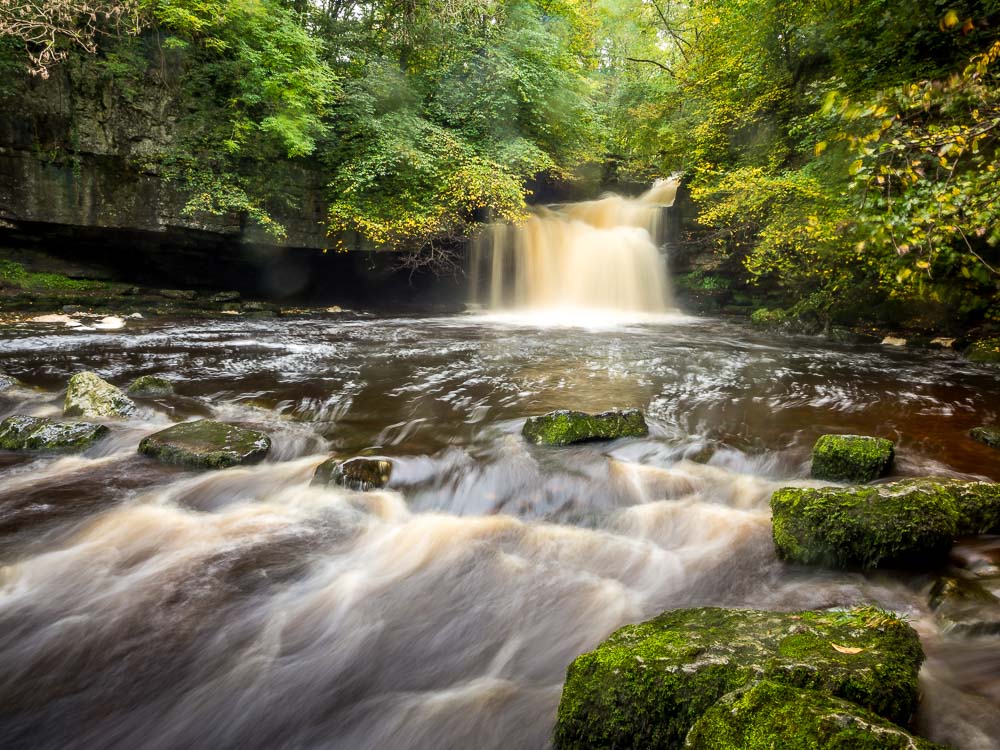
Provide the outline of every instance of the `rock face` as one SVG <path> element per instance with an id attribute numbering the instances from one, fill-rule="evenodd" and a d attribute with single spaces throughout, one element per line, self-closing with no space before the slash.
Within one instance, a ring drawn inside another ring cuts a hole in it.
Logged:
<path id="1" fill-rule="evenodd" d="M 265 458 L 271 447 L 270 437 L 260 432 L 223 423 L 207 420 L 199 420 L 176 425 L 143 438 L 139 445 L 138 452 L 167 463 L 202 469 L 218 469 L 259 462 Z"/>
<path id="2" fill-rule="evenodd" d="M 168 380 L 161 377 L 150 375 L 137 377 L 128 387 L 127 394 L 138 397 L 162 397 L 174 394 L 173 384 Z"/>
<path id="3" fill-rule="evenodd" d="M 886 475 L 890 471 L 894 458 L 894 445 L 892 441 L 881 438 L 852 435 L 823 435 L 816 441 L 812 454 L 812 477 L 819 479 L 840 482 L 868 482 Z"/>
<path id="4" fill-rule="evenodd" d="M 970 430 L 969 435 L 975 440 L 991 447 L 1000 449 L 1000 427 L 980 426 Z M 1 390 L 3 385 L 0 385 Z"/>
<path id="5" fill-rule="evenodd" d="M 772 494 L 771 504 L 774 541 L 779 557 L 793 562 L 851 568 L 868 568 L 887 563 L 929 562 L 939 560 L 951 547 L 955 536 L 985 533 L 1000 528 L 1000 484 L 939 479 L 915 479 L 867 487 L 783 488 Z"/>
<path id="6" fill-rule="evenodd" d="M 80 422 L 57 422 L 47 419 L 29 416 L 14 415 L 0 422 L 0 449 L 11 450 L 45 450 L 60 451 L 83 450 L 97 441 L 109 432 L 109 428 L 103 425 Z"/>
<path id="7" fill-rule="evenodd" d="M 704 608 L 666 612 L 650 621 L 621 628 L 592 652 L 581 655 L 569 667 L 558 712 L 553 745 L 560 750 L 592 748 L 681 748 L 692 726 L 723 696 L 764 681 L 806 689 L 851 702 L 892 722 L 906 723 L 918 704 L 917 676 L 923 657 L 917 633 L 893 616 L 874 609 L 831 612 L 782 613 Z"/>
<path id="8" fill-rule="evenodd" d="M 136 406 L 120 389 L 105 381 L 92 372 L 81 372 L 71 377 L 68 386 L 64 406 L 64 415 L 92 418 L 125 418 L 134 413 Z"/>
<path id="9" fill-rule="evenodd" d="M 748 690 L 731 693 L 721 699 L 700 717 L 689 732 L 684 747 L 688 750 L 757 750 L 764 748 L 848 748 L 852 750 L 932 750 L 944 747 L 912 735 L 883 718 L 856 705 L 820 692 L 764 680 Z"/>
<path id="10" fill-rule="evenodd" d="M 392 464 L 390 460 L 381 458 L 356 457 L 345 461 L 341 461 L 332 458 L 325 461 L 316 469 L 312 483 L 324 485 L 333 484 L 360 491 L 380 489 L 386 486 L 391 478 Z"/>
<path id="11" fill-rule="evenodd" d="M 544 445 L 564 445 L 597 440 L 611 440 L 626 437 L 643 437 L 649 433 L 642 412 L 637 409 L 613 410 L 593 415 L 577 411 L 557 410 L 541 416 L 529 417 L 522 430 L 523 435 L 532 443 Z"/>

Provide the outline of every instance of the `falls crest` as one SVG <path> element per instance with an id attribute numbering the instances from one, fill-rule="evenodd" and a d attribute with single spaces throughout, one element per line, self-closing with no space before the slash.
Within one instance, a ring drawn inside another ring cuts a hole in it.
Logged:
<path id="1" fill-rule="evenodd" d="M 677 180 L 660 180 L 639 197 L 631 198 L 610 194 L 596 200 L 534 209 L 531 215 L 520 225 L 495 224 L 488 227 L 472 248 L 471 269 L 471 301 L 492 310 L 603 310 L 619 312 L 654 313 L 672 310 L 672 299 L 666 262 L 658 247 L 665 207 L 672 205 L 677 191 Z"/>

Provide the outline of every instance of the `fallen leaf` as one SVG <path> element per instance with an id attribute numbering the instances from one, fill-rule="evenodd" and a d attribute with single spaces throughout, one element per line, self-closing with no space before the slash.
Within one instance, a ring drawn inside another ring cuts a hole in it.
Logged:
<path id="1" fill-rule="evenodd" d="M 831 644 L 835 650 L 841 653 L 848 654 L 856 654 L 861 652 L 865 649 L 855 647 L 842 646 L 837 644 Z"/>

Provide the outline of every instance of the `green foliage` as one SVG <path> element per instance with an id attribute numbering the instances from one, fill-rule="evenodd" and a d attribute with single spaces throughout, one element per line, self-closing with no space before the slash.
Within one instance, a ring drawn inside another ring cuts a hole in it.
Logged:
<path id="1" fill-rule="evenodd" d="M 8 286 L 28 290 L 79 291 L 84 291 L 100 289 L 106 286 L 105 282 L 72 279 L 55 273 L 39 273 L 28 271 L 22 264 L 7 260 L 0 259 L 0 286 Z"/>

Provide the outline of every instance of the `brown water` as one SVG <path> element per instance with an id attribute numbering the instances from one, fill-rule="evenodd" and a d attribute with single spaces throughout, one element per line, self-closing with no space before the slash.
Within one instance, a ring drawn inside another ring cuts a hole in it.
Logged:
<path id="1" fill-rule="evenodd" d="M 767 501 L 774 487 L 807 482 L 808 450 L 817 435 L 831 430 L 880 434 L 898 441 L 898 474 L 1000 477 L 997 453 L 966 438 L 968 427 L 1000 418 L 1000 383 L 994 370 L 965 363 L 954 355 L 771 338 L 734 323 L 676 317 L 606 328 L 538 327 L 527 319 L 467 316 L 432 319 L 362 317 L 184 322 L 132 321 L 120 331 L 74 331 L 42 325 L 6 328 L 0 339 L 0 367 L 38 390 L 0 395 L 0 413 L 58 414 L 61 388 L 72 373 L 88 368 L 121 385 L 144 373 L 175 376 L 179 396 L 144 402 L 143 412 L 80 457 L 0 455 L 0 746 L 7 748 L 542 748 L 549 739 L 566 665 L 620 626 L 673 607 L 708 604 L 786 609 L 876 603 L 906 615 L 921 633 L 928 654 L 918 728 L 933 738 L 963 748 L 997 748 L 1000 733 L 1000 639 L 941 635 L 925 604 L 930 578 L 881 572 L 871 575 L 791 568 L 774 559 Z M 138 439 L 176 419 L 203 415 L 265 428 L 274 439 L 273 453 L 261 466 L 193 474 L 135 455 Z M 650 438 L 561 449 L 530 447 L 518 435 L 524 417 L 558 407 L 601 409 L 613 406 L 642 406 L 651 425 Z M 389 490 L 364 494 L 309 486 L 314 467 L 330 453 L 390 455 L 397 464 Z"/>

